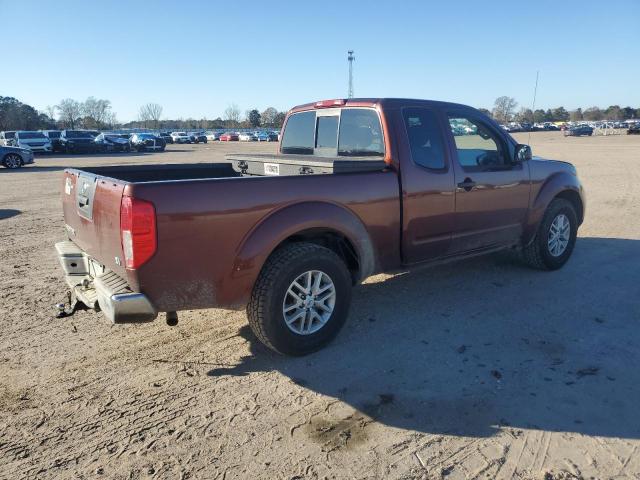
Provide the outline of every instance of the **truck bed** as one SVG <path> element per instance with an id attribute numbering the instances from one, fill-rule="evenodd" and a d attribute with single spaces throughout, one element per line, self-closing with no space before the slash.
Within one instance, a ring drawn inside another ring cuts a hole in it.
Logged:
<path id="1" fill-rule="evenodd" d="M 240 177 L 240 173 L 235 172 L 230 163 L 200 163 L 196 164 L 180 164 L 130 165 L 95 167 L 82 168 L 82 172 L 131 183 L 155 182 L 162 181 L 187 180 Z"/>
<path id="2" fill-rule="evenodd" d="M 257 242 L 279 243 L 288 230 L 280 222 L 294 222 L 300 229 L 331 228 L 344 216 L 349 216 L 351 222 L 369 230 L 371 252 L 376 252 L 375 266 L 382 268 L 398 264 L 399 186 L 395 171 L 389 169 L 328 175 L 245 176 L 234 171 L 230 163 L 168 165 L 127 165 L 65 170 L 62 180 L 64 218 L 68 238 L 90 257 L 125 280 L 131 292 L 143 292 L 151 299 L 157 311 L 175 311 L 187 308 L 227 307 L 241 305 L 247 300 L 262 260 L 253 257 Z M 126 196 L 152 203 L 156 214 L 157 250 L 149 261 L 137 269 L 125 268 L 120 228 L 121 200 Z"/>

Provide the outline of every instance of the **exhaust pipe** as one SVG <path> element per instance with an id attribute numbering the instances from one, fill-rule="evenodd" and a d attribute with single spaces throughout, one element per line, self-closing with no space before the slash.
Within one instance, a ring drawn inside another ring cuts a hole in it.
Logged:
<path id="1" fill-rule="evenodd" d="M 173 327 L 178 325 L 178 317 L 177 312 L 173 311 L 171 312 L 166 312 L 166 321 L 167 325 Z"/>

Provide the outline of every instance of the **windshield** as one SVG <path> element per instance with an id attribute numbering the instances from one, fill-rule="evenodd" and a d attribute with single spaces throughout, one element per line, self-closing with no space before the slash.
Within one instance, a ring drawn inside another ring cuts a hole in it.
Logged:
<path id="1" fill-rule="evenodd" d="M 90 133 L 85 131 L 84 131 L 66 131 L 66 137 L 69 138 L 89 138 L 91 139 L 95 137 Z"/>
<path id="2" fill-rule="evenodd" d="M 152 139 L 155 137 L 151 134 L 138 134 L 138 137 L 142 139 Z"/>
<path id="3" fill-rule="evenodd" d="M 50 138 L 59 138 L 61 132 L 57 131 L 51 131 L 47 133 L 47 136 Z"/>
<path id="4" fill-rule="evenodd" d="M 46 138 L 44 134 L 42 132 L 30 131 L 20 131 L 22 132 L 17 132 L 18 137 L 21 139 L 42 139 Z"/>

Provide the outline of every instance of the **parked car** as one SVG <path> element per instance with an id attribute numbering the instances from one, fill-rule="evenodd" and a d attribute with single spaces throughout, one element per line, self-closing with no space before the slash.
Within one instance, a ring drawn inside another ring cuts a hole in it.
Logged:
<path id="1" fill-rule="evenodd" d="M 63 130 L 60 135 L 59 139 L 61 151 L 68 153 L 89 153 L 97 151 L 97 146 L 94 141 L 94 136 L 86 130 Z"/>
<path id="2" fill-rule="evenodd" d="M 158 150 L 159 151 L 164 151 L 166 146 L 165 141 L 161 137 L 148 133 L 136 133 L 131 136 L 130 140 L 131 148 L 136 150 L 140 152 L 151 150 L 152 151 Z"/>
<path id="3" fill-rule="evenodd" d="M 277 142 L 278 140 L 278 134 L 274 132 L 259 131 L 254 134 L 254 138 L 259 142 Z"/>
<path id="4" fill-rule="evenodd" d="M 519 144 L 491 119 L 475 109 L 458 104 L 404 99 L 335 100 L 300 105 L 288 112 L 278 154 L 229 154 L 227 163 L 69 168 L 63 173 L 63 214 L 69 240 L 55 245 L 69 287 L 81 303 L 100 310 L 114 323 L 147 322 L 166 312 L 169 325 L 177 324 L 177 311 L 200 308 L 246 308 L 250 325 L 257 337 L 270 348 L 283 354 L 302 355 L 318 350 L 334 338 L 347 319 L 353 286 L 373 274 L 460 259 L 504 249 L 518 249 L 530 265 L 541 270 L 558 270 L 570 259 L 584 214 L 583 188 L 571 163 L 533 158 L 530 146 Z M 459 139 L 450 127 L 454 121 L 476 131 Z M 551 290 L 556 277 L 548 277 Z"/>
<path id="5" fill-rule="evenodd" d="M 568 128 L 564 130 L 564 136 L 581 136 L 585 135 L 590 136 L 592 135 L 594 130 L 591 126 L 587 125 L 580 125 L 574 126 Z"/>
<path id="6" fill-rule="evenodd" d="M 256 138 L 253 133 L 247 132 L 243 132 L 238 135 L 238 140 L 241 141 L 256 141 Z"/>
<path id="7" fill-rule="evenodd" d="M 239 139 L 239 135 L 236 133 L 225 133 L 220 136 L 220 141 L 238 141 Z"/>
<path id="8" fill-rule="evenodd" d="M 206 135 L 208 141 L 219 141 L 220 139 L 221 133 L 219 132 L 211 132 Z"/>
<path id="9" fill-rule="evenodd" d="M 51 143 L 52 148 L 52 152 L 61 152 L 62 149 L 59 138 L 60 140 L 61 130 L 46 130 L 42 132 L 48 139 Z"/>
<path id="10" fill-rule="evenodd" d="M 128 137 L 123 139 L 123 136 L 118 134 L 100 133 L 94 140 L 98 151 L 109 152 L 127 152 L 131 151 L 131 145 Z"/>
<path id="11" fill-rule="evenodd" d="M 204 133 L 200 132 L 194 132 L 190 133 L 190 135 L 193 144 L 194 143 L 207 143 L 207 137 Z"/>
<path id="12" fill-rule="evenodd" d="M 34 164 L 34 156 L 33 151 L 29 149 L 11 146 L 0 146 L 0 164 L 4 167 L 10 169 L 16 169 L 28 164 Z"/>
<path id="13" fill-rule="evenodd" d="M 640 134 L 640 123 L 636 123 L 635 125 L 630 125 L 628 129 L 627 130 L 627 134 L 629 135 L 636 134 Z"/>
<path id="14" fill-rule="evenodd" d="M 159 135 L 165 142 L 167 144 L 172 144 L 174 143 L 173 138 L 169 132 L 160 132 Z"/>
<path id="15" fill-rule="evenodd" d="M 33 152 L 44 153 L 52 153 L 52 145 L 48 137 L 39 131 L 16 131 L 14 141 L 14 145 L 18 147 L 32 150 Z"/>
<path id="16" fill-rule="evenodd" d="M 191 137 L 185 132 L 173 132 L 172 131 L 171 136 L 173 140 L 173 143 L 179 144 L 184 143 L 192 143 Z"/>
<path id="17" fill-rule="evenodd" d="M 16 131 L 3 131 L 1 132 L 0 133 L 0 146 L 13 146 L 14 144 L 15 135 Z"/>

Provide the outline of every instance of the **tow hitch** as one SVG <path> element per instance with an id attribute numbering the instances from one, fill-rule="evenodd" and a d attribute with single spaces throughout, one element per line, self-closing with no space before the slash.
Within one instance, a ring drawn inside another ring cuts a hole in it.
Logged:
<path id="1" fill-rule="evenodd" d="M 57 303 L 55 306 L 57 312 L 56 314 L 56 318 L 65 318 L 71 316 L 78 310 L 86 310 L 87 308 L 85 304 L 78 300 L 76 296 L 72 290 L 67 291 L 67 298 L 65 302 Z"/>

